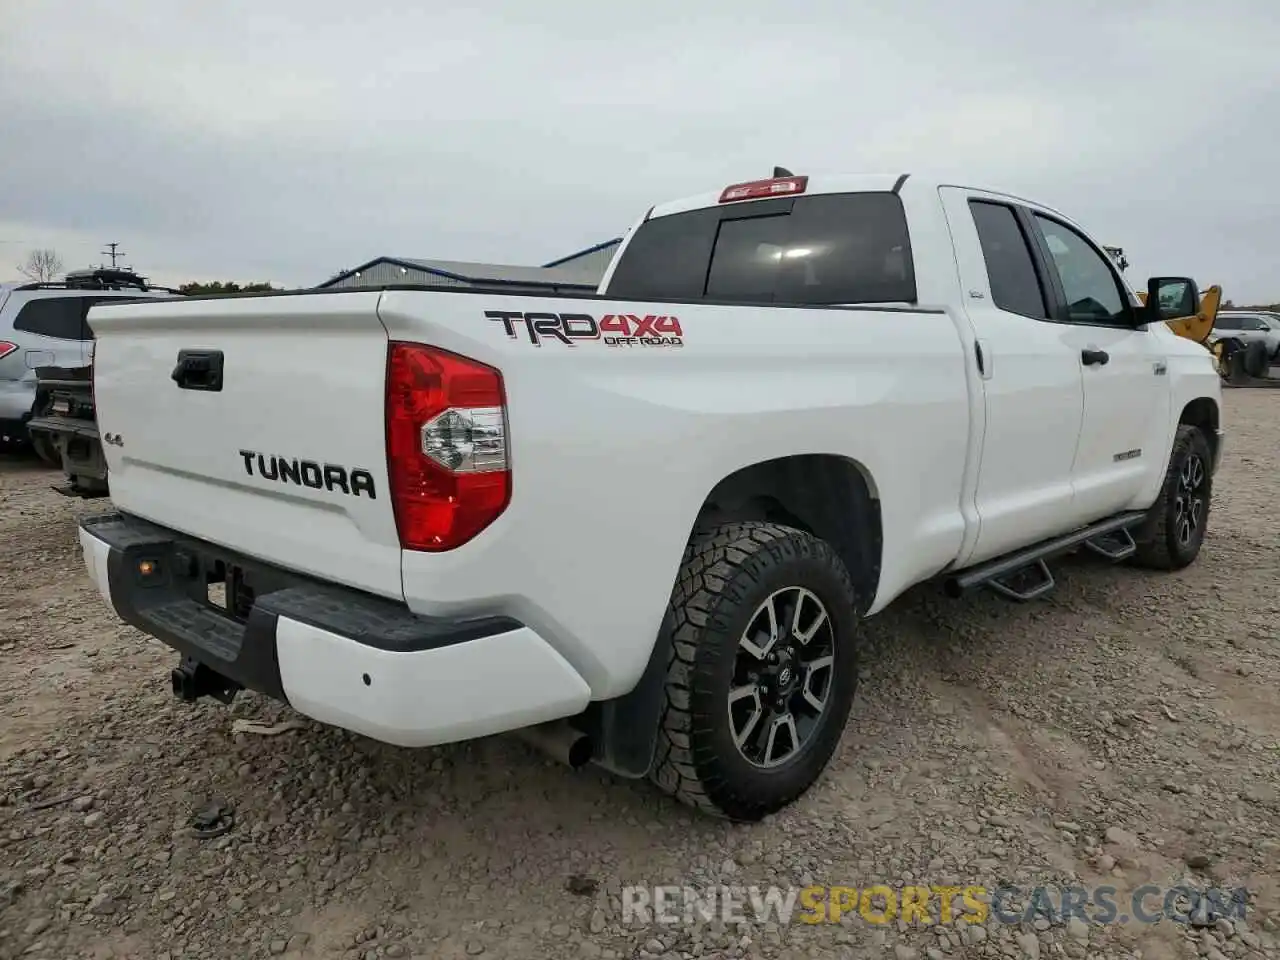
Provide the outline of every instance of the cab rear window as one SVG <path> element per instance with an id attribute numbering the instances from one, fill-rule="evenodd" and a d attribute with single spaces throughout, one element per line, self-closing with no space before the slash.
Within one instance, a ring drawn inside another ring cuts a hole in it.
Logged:
<path id="1" fill-rule="evenodd" d="M 623 253 L 607 290 L 610 297 L 822 305 L 865 303 L 916 302 L 917 292 L 906 216 L 899 197 L 891 192 L 867 192 L 772 199 L 686 212 L 653 219 L 641 225 Z"/>

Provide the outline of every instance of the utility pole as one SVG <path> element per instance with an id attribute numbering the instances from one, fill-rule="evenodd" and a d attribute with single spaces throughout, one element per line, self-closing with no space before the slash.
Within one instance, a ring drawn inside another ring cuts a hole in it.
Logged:
<path id="1" fill-rule="evenodd" d="M 100 252 L 104 257 L 109 256 L 111 259 L 111 265 L 114 269 L 117 264 L 117 259 L 127 254 L 117 252 L 118 242 L 110 242 L 105 245 L 110 249 Z"/>

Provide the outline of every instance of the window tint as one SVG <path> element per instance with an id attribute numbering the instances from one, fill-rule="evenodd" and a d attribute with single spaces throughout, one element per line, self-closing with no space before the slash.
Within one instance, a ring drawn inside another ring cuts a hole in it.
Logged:
<path id="1" fill-rule="evenodd" d="M 85 297 L 50 297 L 29 300 L 21 309 L 14 320 L 14 330 L 60 339 L 73 340 L 89 339 L 87 324 L 83 323 L 88 305 Z"/>
<path id="2" fill-rule="evenodd" d="M 790 218 L 791 234 L 781 262 L 775 299 L 782 302 L 814 304 L 916 302 L 917 294 L 910 240 L 905 214 L 899 197 L 888 192 L 816 196 L 797 199 Z"/>
<path id="3" fill-rule="evenodd" d="M 707 298 L 716 299 L 767 302 L 773 300 L 783 257 L 791 253 L 788 244 L 791 215 L 721 221 L 705 289 Z"/>
<path id="4" fill-rule="evenodd" d="M 1224 329 L 1250 331 L 1266 330 L 1265 325 L 1261 319 L 1253 316 L 1238 316 L 1220 317 L 1215 322 L 1215 328 Z"/>
<path id="5" fill-rule="evenodd" d="M 1049 316 L 1044 296 L 1027 241 L 1011 208 L 1002 204 L 971 200 L 970 205 L 987 269 L 993 302 L 1000 309 L 1038 319 L 1045 319 Z"/>
<path id="6" fill-rule="evenodd" d="M 855 193 L 757 201 L 672 215 L 643 223 L 623 254 L 608 289 L 609 296 L 628 298 L 706 299 L 809 304 L 916 302 L 915 276 L 905 215 L 899 198 L 891 193 Z"/>
<path id="7" fill-rule="evenodd" d="M 719 223 L 721 210 L 711 209 L 672 215 L 647 221 L 639 226 L 623 252 L 609 284 L 608 295 L 625 298 L 669 298 L 683 300 L 700 300 L 704 293 L 711 253 Z"/>
<path id="8" fill-rule="evenodd" d="M 1076 231 L 1036 213 L 1035 219 L 1042 233 L 1059 276 L 1068 304 L 1069 320 L 1073 322 L 1128 324 L 1130 306 L 1122 295 L 1115 275 L 1103 255 L 1098 252 Z"/>

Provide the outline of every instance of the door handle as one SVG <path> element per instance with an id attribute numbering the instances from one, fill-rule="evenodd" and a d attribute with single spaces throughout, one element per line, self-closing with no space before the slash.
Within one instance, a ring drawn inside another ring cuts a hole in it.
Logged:
<path id="1" fill-rule="evenodd" d="M 223 389 L 223 351 L 179 350 L 177 362 L 170 376 L 181 389 L 219 392 Z"/>
<path id="2" fill-rule="evenodd" d="M 1087 366 L 1094 365 L 1105 365 L 1109 360 L 1109 354 L 1102 350 L 1095 348 L 1084 348 L 1081 353 L 1081 357 L 1083 364 Z"/>

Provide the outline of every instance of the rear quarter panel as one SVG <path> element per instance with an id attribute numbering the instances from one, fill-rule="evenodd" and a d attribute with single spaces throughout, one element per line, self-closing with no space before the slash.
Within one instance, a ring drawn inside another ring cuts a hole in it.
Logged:
<path id="1" fill-rule="evenodd" d="M 513 500 L 504 515 L 472 542 L 443 555 L 405 553 L 402 570 L 407 601 L 420 612 L 457 613 L 481 609 L 515 616 L 552 641 L 602 698 L 624 693 L 636 682 L 650 654 L 696 513 L 716 483 L 742 467 L 786 455 L 832 453 L 860 463 L 880 499 L 885 546 L 877 604 L 953 560 L 964 533 L 958 505 L 968 444 L 969 407 L 962 348 L 953 319 L 944 313 L 658 304 L 590 299 L 550 299 L 389 289 L 382 297 L 378 312 L 392 339 L 429 342 L 499 367 L 506 383 L 513 475 Z M 611 346 L 601 340 L 533 343 L 522 323 L 509 334 L 502 322 L 486 319 L 486 311 L 646 315 L 676 314 L 682 331 L 682 346 Z"/>

